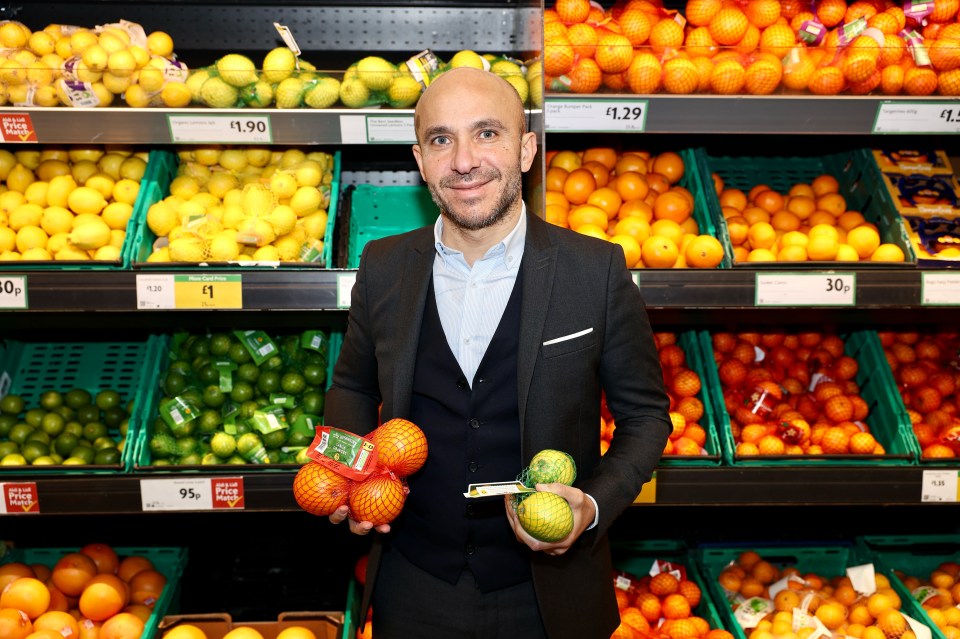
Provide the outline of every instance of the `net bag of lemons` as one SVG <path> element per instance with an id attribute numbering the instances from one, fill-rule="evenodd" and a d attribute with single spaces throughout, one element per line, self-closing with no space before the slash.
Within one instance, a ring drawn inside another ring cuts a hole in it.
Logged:
<path id="1" fill-rule="evenodd" d="M 550 543 L 562 540 L 572 532 L 574 520 L 572 508 L 564 498 L 554 493 L 543 491 L 514 495 L 514 505 L 520 524 L 526 532 L 538 540 Z M 537 453 L 517 479 L 529 488 L 535 488 L 537 484 L 561 483 L 570 486 L 576 480 L 576 465 L 572 457 L 564 451 L 552 449 L 546 449 Z"/>

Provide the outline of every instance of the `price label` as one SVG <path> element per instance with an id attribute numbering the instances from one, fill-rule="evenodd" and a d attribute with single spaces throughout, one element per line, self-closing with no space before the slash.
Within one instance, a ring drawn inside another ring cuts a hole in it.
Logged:
<path id="1" fill-rule="evenodd" d="M 269 115 L 168 115 L 168 122 L 172 143 L 272 143 L 272 129 Z"/>
<path id="2" fill-rule="evenodd" d="M 174 275 L 174 287 L 175 309 L 242 309 L 242 275 Z"/>
<path id="3" fill-rule="evenodd" d="M 960 305 L 960 273 L 923 273 L 921 281 L 921 303 L 925 305 L 938 305 L 942 306 L 953 305 Z"/>
<path id="4" fill-rule="evenodd" d="M 634 283 L 639 289 L 640 287 L 640 273 L 637 271 L 632 271 L 631 274 Z"/>
<path id="5" fill-rule="evenodd" d="M 337 275 L 337 307 L 341 309 L 348 309 L 351 304 L 351 299 L 352 289 L 356 281 L 357 273 L 355 272 L 341 273 Z"/>
<path id="6" fill-rule="evenodd" d="M 911 102 L 888 101 L 879 104 L 873 130 L 874 133 L 934 133 L 955 134 L 960 133 L 960 103 L 953 101 Z"/>
<path id="7" fill-rule="evenodd" d="M 174 275 L 136 274 L 137 309 L 175 309 L 174 284 Z"/>
<path id="8" fill-rule="evenodd" d="M 4 277 L 0 277 L 0 309 L 28 309 L 27 291 L 27 281 L 26 276 L 8 276 Z"/>
<path id="9" fill-rule="evenodd" d="M 634 501 L 635 504 L 656 503 L 657 473 L 654 471 L 650 480 L 644 484 L 639 495 L 638 495 Z"/>
<path id="10" fill-rule="evenodd" d="M 36 482 L 20 482 L 18 483 L 0 483 L 0 514 L 17 514 L 40 513 L 40 505 Z"/>
<path id="11" fill-rule="evenodd" d="M 211 478 L 140 479 L 141 505 L 143 511 L 184 511 L 238 509 L 244 509 L 244 485 L 242 477 L 215 477 Z"/>
<path id="12" fill-rule="evenodd" d="M 856 277 L 854 273 L 756 273 L 755 306 L 853 306 L 856 302 Z"/>
<path id="13" fill-rule="evenodd" d="M 545 103 L 544 118 L 546 131 L 571 132 L 610 131 L 621 131 L 644 132 L 648 106 L 648 102 L 644 100 L 632 100 L 616 101 L 589 99 L 577 99 L 565 98 L 560 100 L 551 100 Z"/>
<path id="14" fill-rule="evenodd" d="M 960 489 L 958 491 L 960 471 L 954 470 L 923 470 L 922 479 L 921 502 L 950 502 L 955 503 L 960 501 Z"/>
<path id="15" fill-rule="evenodd" d="M 366 123 L 366 142 L 371 143 L 383 143 L 387 144 L 406 143 L 416 143 L 416 138 L 413 115 L 397 115 L 395 116 L 367 116 Z"/>

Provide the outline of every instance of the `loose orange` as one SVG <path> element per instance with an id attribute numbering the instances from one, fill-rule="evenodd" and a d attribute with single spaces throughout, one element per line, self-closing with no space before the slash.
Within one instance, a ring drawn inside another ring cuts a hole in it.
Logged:
<path id="1" fill-rule="evenodd" d="M 19 609 L 8 607 L 6 608 L 0 608 L 0 637 L 7 639 L 24 639 L 33 632 L 33 625 L 28 615 Z"/>
<path id="2" fill-rule="evenodd" d="M 580 167 L 583 161 L 580 154 L 571 150 L 563 150 L 556 153 L 551 159 L 549 166 L 562 168 L 569 173 Z"/>
<path id="3" fill-rule="evenodd" d="M 716 268 L 722 261 L 724 253 L 722 244 L 714 237 L 707 235 L 699 235 L 690 242 L 687 246 L 684 253 L 687 264 L 692 267 L 701 268 Z"/>
<path id="4" fill-rule="evenodd" d="M 680 155 L 674 152 L 664 152 L 659 154 L 654 158 L 652 166 L 652 171 L 667 178 L 668 182 L 672 185 L 676 184 L 683 178 L 685 169 L 684 161 Z"/>
<path id="5" fill-rule="evenodd" d="M 130 555 L 122 559 L 119 565 L 117 574 L 123 581 L 128 582 L 134 577 L 136 573 L 142 570 L 154 569 L 154 565 L 149 558 L 139 555 Z"/>
<path id="6" fill-rule="evenodd" d="M 117 614 L 129 603 L 129 588 L 120 578 L 114 575 L 101 574 L 96 576 L 89 581 L 81 593 L 78 606 L 80 611 L 86 618 L 96 621 L 103 621 Z"/>
<path id="7" fill-rule="evenodd" d="M 618 219 L 624 219 L 630 217 L 637 217 L 650 223 L 653 219 L 652 207 L 644 201 L 639 199 L 631 199 L 623 202 L 618 213 Z"/>
<path id="8" fill-rule="evenodd" d="M 607 227 L 602 227 L 592 224 L 586 223 L 588 224 L 581 224 L 575 231 L 581 234 L 604 240 L 608 240 L 609 236 L 605 228 Z"/>
<path id="9" fill-rule="evenodd" d="M 857 253 L 860 259 L 868 259 L 877 249 L 881 243 L 881 239 L 878 232 L 875 229 L 868 226 L 859 226 L 852 229 L 847 233 L 846 244 L 850 245 Z"/>
<path id="10" fill-rule="evenodd" d="M 746 207 L 748 203 L 746 194 L 741 189 L 729 188 L 721 192 L 719 199 L 721 206 L 730 206 L 742 212 Z"/>
<path id="11" fill-rule="evenodd" d="M 796 215 L 801 220 L 805 220 L 811 216 L 816 209 L 816 203 L 814 199 L 805 195 L 797 195 L 789 198 L 786 206 L 787 210 Z"/>
<path id="12" fill-rule="evenodd" d="M 125 612 L 119 612 L 103 622 L 99 635 L 100 639 L 139 639 L 143 632 L 145 625 L 144 621 L 134 614 Z"/>
<path id="13" fill-rule="evenodd" d="M 553 166 L 548 168 L 545 178 L 545 187 L 547 191 L 552 191 L 562 193 L 565 181 L 569 174 L 567 170 L 558 166 Z"/>
<path id="14" fill-rule="evenodd" d="M 618 177 L 628 172 L 634 172 L 645 175 L 648 171 L 647 157 L 633 152 L 624 152 L 617 160 L 615 164 L 614 171 Z"/>
<path id="15" fill-rule="evenodd" d="M 905 259 L 905 255 L 902 249 L 895 244 L 889 243 L 883 243 L 874 251 L 870 258 L 871 261 L 894 262 L 903 262 Z"/>
<path id="16" fill-rule="evenodd" d="M 37 577 L 35 570 L 30 566 L 21 562 L 11 562 L 11 563 L 0 566 L 0 592 L 4 589 L 6 585 L 15 580 L 24 577 Z"/>
<path id="17" fill-rule="evenodd" d="M 651 223 L 651 235 L 657 235 L 668 238 L 672 241 L 679 247 L 682 242 L 684 231 L 682 227 L 673 220 L 665 219 L 656 220 Z"/>
<path id="18" fill-rule="evenodd" d="M 776 232 L 771 224 L 764 222 L 758 222 L 750 225 L 747 235 L 750 245 L 754 249 L 770 249 L 776 240 Z"/>
<path id="19" fill-rule="evenodd" d="M 582 157 L 583 163 L 592 162 L 598 162 L 606 167 L 608 170 L 613 171 L 616 166 L 618 157 L 615 149 L 607 147 L 593 147 L 585 150 Z"/>
<path id="20" fill-rule="evenodd" d="M 23 611 L 31 620 L 35 620 L 48 609 L 50 602 L 50 593 L 46 586 L 36 578 L 30 577 L 21 577 L 8 584 L 0 594 L 0 608 L 13 608 Z"/>
<path id="21" fill-rule="evenodd" d="M 567 223 L 572 230 L 577 231 L 582 225 L 587 224 L 594 225 L 603 229 L 607 227 L 609 219 L 605 211 L 596 206 L 588 204 L 584 204 L 571 209 L 567 217 Z"/>
<path id="22" fill-rule="evenodd" d="M 692 210 L 690 203 L 683 195 L 673 191 L 669 191 L 659 195 L 656 200 L 653 207 L 654 219 L 668 219 L 678 223 L 682 223 L 690 217 Z"/>
<path id="23" fill-rule="evenodd" d="M 624 253 L 627 269 L 631 269 L 636 267 L 641 258 L 641 245 L 634 237 L 624 234 L 620 235 L 614 234 L 609 241 L 620 246 Z"/>
<path id="24" fill-rule="evenodd" d="M 623 201 L 621 197 L 617 191 L 608 187 L 601 187 L 592 192 L 588 197 L 587 204 L 595 206 L 605 211 L 609 220 L 616 217 Z"/>
<path id="25" fill-rule="evenodd" d="M 641 249 L 641 255 L 644 266 L 651 268 L 671 268 L 676 264 L 679 253 L 679 251 L 676 243 L 670 239 L 659 235 L 652 235 L 643 242 Z"/>
<path id="26" fill-rule="evenodd" d="M 596 180 L 593 175 L 588 169 L 582 168 L 578 168 L 569 173 L 564 183 L 563 193 L 567 200 L 573 205 L 586 203 L 590 195 L 597 187 Z"/>
<path id="27" fill-rule="evenodd" d="M 772 217 L 769 212 L 761 208 L 754 206 L 748 206 L 742 213 L 742 217 L 751 225 L 761 222 L 771 222 Z"/>
<path id="28" fill-rule="evenodd" d="M 651 230 L 648 222 L 638 217 L 625 217 L 617 222 L 614 228 L 614 235 L 627 235 L 634 238 L 640 244 L 648 238 Z"/>
<path id="29" fill-rule="evenodd" d="M 99 573 L 106 573 L 115 574 L 119 566 L 119 557 L 112 547 L 106 544 L 98 543 L 92 543 L 84 546 L 80 549 L 80 552 L 90 557 L 96 565 Z"/>
<path id="30" fill-rule="evenodd" d="M 186 624 L 180 623 L 164 633 L 163 639 L 208 639 L 203 630 L 192 624 Z"/>
<path id="31" fill-rule="evenodd" d="M 587 170 L 593 175 L 597 188 L 601 188 L 607 186 L 610 179 L 610 172 L 605 165 L 595 161 L 585 161 L 580 167 Z"/>
<path id="32" fill-rule="evenodd" d="M 129 581 L 130 593 L 130 601 L 137 604 L 142 604 L 148 606 L 153 606 L 159 598 L 167 582 L 166 577 L 158 571 L 154 570 L 144 570 L 139 572 Z"/>
<path id="33" fill-rule="evenodd" d="M 52 630 L 56 632 L 64 639 L 78 639 L 80 632 L 79 626 L 76 619 L 73 615 L 63 611 L 48 611 L 34 619 L 34 630 Z"/>

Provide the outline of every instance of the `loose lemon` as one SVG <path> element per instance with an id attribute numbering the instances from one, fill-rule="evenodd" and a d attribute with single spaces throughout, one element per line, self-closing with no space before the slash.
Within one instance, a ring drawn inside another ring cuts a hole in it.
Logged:
<path id="1" fill-rule="evenodd" d="M 93 189 L 100 193 L 104 199 L 112 197 L 116 181 L 113 177 L 102 172 L 99 172 L 89 178 L 83 183 L 83 187 Z"/>
<path id="2" fill-rule="evenodd" d="M 21 254 L 29 249 L 38 247 L 45 248 L 49 236 L 38 226 L 23 226 L 17 231 L 16 242 L 17 249 Z"/>
<path id="3" fill-rule="evenodd" d="M 68 233 L 72 228 L 74 216 L 72 212 L 60 206 L 48 206 L 43 212 L 40 219 L 40 227 L 51 236 L 61 233 Z"/>
<path id="4" fill-rule="evenodd" d="M 121 179 L 115 183 L 112 193 L 112 196 L 115 201 L 125 203 L 132 206 L 136 201 L 140 187 L 139 183 L 130 179 Z"/>
<path id="5" fill-rule="evenodd" d="M 101 217 L 106 224 L 112 229 L 121 230 L 125 229 L 133 212 L 133 206 L 125 202 L 117 201 L 109 204 L 105 207 L 101 213 Z"/>
<path id="6" fill-rule="evenodd" d="M 99 214 L 103 209 L 107 203 L 102 193 L 98 190 L 89 186 L 75 188 L 69 195 L 67 201 L 67 205 L 70 210 L 78 214 Z"/>

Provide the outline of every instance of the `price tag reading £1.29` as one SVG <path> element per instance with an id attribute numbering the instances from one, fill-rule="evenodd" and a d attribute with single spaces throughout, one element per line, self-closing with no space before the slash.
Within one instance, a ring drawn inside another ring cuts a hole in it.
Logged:
<path id="1" fill-rule="evenodd" d="M 856 302 L 856 278 L 854 273 L 756 273 L 755 306 L 853 306 Z"/>
<path id="2" fill-rule="evenodd" d="M 187 511 L 233 509 L 244 509 L 244 485 L 242 477 L 200 477 L 194 478 L 144 479 L 140 480 L 142 510 L 146 512 L 151 511 Z"/>
<path id="3" fill-rule="evenodd" d="M 588 99 L 568 99 L 552 100 L 545 104 L 545 126 L 548 131 L 580 132 L 585 131 L 621 131 L 644 132 L 648 108 L 648 102 L 643 100 L 615 101 Z"/>

